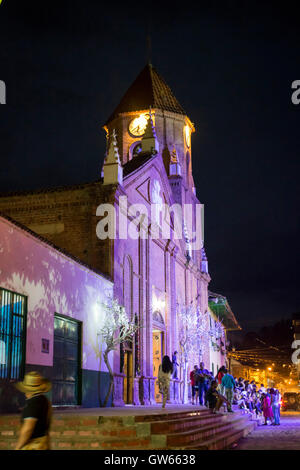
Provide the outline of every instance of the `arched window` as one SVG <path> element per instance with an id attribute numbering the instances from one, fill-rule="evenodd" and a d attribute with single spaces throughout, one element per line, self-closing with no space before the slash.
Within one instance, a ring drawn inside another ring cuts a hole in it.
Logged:
<path id="1" fill-rule="evenodd" d="M 142 149 L 141 145 L 141 141 L 136 141 L 130 146 L 129 151 L 129 160 L 131 160 L 137 156 L 138 156 Z"/>
<path id="2" fill-rule="evenodd" d="M 154 321 L 163 325 L 165 325 L 165 323 L 162 315 L 160 311 L 157 310 L 153 312 L 153 319 Z"/>

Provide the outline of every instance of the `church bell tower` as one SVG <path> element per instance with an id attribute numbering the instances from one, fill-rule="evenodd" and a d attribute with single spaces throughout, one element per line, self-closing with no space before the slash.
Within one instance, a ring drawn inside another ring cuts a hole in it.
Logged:
<path id="1" fill-rule="evenodd" d="M 182 190 L 195 192 L 192 171 L 191 146 L 191 135 L 195 130 L 193 124 L 165 81 L 149 62 L 140 73 L 124 95 L 120 102 L 104 126 L 108 139 L 108 150 L 113 139 L 117 139 L 120 162 L 123 166 L 132 159 L 139 158 L 139 154 L 151 148 L 161 153 L 164 163 L 166 172 L 171 181 L 179 180 Z"/>

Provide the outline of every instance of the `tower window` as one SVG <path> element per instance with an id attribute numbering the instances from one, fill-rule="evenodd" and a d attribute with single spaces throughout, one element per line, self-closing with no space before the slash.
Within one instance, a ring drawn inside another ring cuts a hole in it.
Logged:
<path id="1" fill-rule="evenodd" d="M 130 160 L 134 158 L 139 155 L 139 154 L 142 150 L 141 143 L 139 140 L 138 142 L 134 142 L 131 146 L 129 150 L 129 158 Z"/>
<path id="2" fill-rule="evenodd" d="M 136 145 L 133 150 L 133 158 L 137 156 L 138 156 L 142 149 L 141 145 L 140 143 Z"/>

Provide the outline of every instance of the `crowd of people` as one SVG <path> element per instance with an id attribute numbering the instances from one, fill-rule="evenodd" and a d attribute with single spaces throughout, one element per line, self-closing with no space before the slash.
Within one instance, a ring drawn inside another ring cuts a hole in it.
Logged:
<path id="1" fill-rule="evenodd" d="M 240 378 L 236 381 L 235 394 L 234 399 L 239 408 L 242 409 L 251 414 L 257 419 L 264 418 L 264 424 L 267 425 L 269 421 L 273 425 L 280 425 L 281 394 L 278 389 L 272 388 L 265 388 L 263 384 L 257 385 L 254 380 L 250 381 Z"/>
<path id="2" fill-rule="evenodd" d="M 190 373 L 190 379 L 192 399 L 192 404 L 198 404 L 209 407 L 215 413 L 221 413 L 220 408 L 224 406 L 228 413 L 233 413 L 232 405 L 237 405 L 238 408 L 252 415 L 252 419 L 258 420 L 261 424 L 268 425 L 268 423 L 275 425 L 280 425 L 280 410 L 281 396 L 278 390 L 274 388 L 270 388 L 266 389 L 263 384 L 257 385 L 254 380 L 251 381 L 233 377 L 224 365 L 220 368 L 215 377 L 213 372 L 206 370 L 202 361 L 199 367 L 195 365 L 193 370 Z M 159 369 L 158 380 L 160 391 L 163 397 L 163 408 L 165 408 L 169 395 L 169 388 L 170 382 L 174 369 L 174 359 L 173 364 L 168 356 L 165 356 Z"/>
<path id="3" fill-rule="evenodd" d="M 190 374 L 190 378 L 192 390 L 192 404 L 198 403 L 201 405 L 205 405 L 212 409 L 214 413 L 219 413 L 222 406 L 226 406 L 228 412 L 233 412 L 232 405 L 234 404 L 247 413 L 251 414 L 253 418 L 258 420 L 265 425 L 269 423 L 273 425 L 280 425 L 280 416 L 281 396 L 279 390 L 272 388 L 266 389 L 263 384 L 257 385 L 254 380 L 251 381 L 233 377 L 224 366 L 219 369 L 215 378 L 212 373 L 204 369 L 204 365 L 202 362 L 199 367 L 194 365 L 194 369 Z"/>

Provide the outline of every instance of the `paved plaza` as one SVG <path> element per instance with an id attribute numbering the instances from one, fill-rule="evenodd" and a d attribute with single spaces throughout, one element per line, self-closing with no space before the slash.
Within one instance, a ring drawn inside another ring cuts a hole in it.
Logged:
<path id="1" fill-rule="evenodd" d="M 300 450 L 300 412 L 286 412 L 281 414 L 281 422 L 280 426 L 274 426 L 270 425 L 266 426 L 259 426 L 250 434 L 245 438 L 241 439 L 238 444 L 234 448 L 234 450 Z"/>

